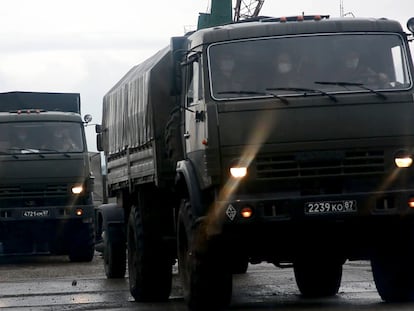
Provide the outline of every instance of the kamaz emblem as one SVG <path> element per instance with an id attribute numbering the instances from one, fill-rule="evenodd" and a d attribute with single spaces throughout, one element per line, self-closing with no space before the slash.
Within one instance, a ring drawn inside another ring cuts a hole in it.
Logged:
<path id="1" fill-rule="evenodd" d="M 233 221 L 237 213 L 236 209 L 230 204 L 226 210 L 226 214 L 229 218 L 232 222 Z"/>

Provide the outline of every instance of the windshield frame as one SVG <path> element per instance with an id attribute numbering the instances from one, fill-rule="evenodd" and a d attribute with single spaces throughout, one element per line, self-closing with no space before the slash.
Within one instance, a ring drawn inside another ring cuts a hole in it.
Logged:
<path id="1" fill-rule="evenodd" d="M 258 41 L 288 39 L 316 37 L 340 37 L 353 39 L 352 36 L 368 36 L 379 36 L 381 39 L 384 35 L 389 36 L 398 37 L 401 56 L 401 63 L 400 68 L 405 71 L 404 78 L 407 83 L 406 85 L 386 88 L 380 87 L 370 88 L 368 84 L 366 88 L 358 87 L 355 82 L 355 87 L 345 87 L 340 83 L 336 83 L 336 89 L 323 89 L 325 94 L 363 93 L 371 93 L 381 91 L 397 92 L 413 88 L 413 75 L 412 68 L 407 49 L 409 49 L 407 43 L 402 34 L 395 32 L 340 32 L 338 33 L 321 33 L 288 35 L 241 39 L 213 43 L 208 46 L 206 50 L 208 69 L 208 88 L 211 98 L 216 101 L 240 100 L 244 100 L 262 98 L 271 98 L 277 96 L 289 97 L 304 96 L 303 92 L 291 91 L 287 91 L 274 93 L 271 88 L 260 90 L 253 88 L 250 90 L 245 88 L 240 90 L 240 94 L 237 92 L 223 92 L 223 96 L 216 96 L 212 78 L 214 74 L 212 62 L 212 51 L 215 47 L 224 45 Z M 321 95 L 319 91 L 321 85 L 315 83 L 312 87 L 315 91 L 312 96 Z M 346 81 L 328 81 L 330 82 L 344 82 Z M 310 96 L 308 92 L 305 96 Z M 315 79 L 315 82 L 321 79 Z M 333 83 L 329 85 L 335 85 Z"/>

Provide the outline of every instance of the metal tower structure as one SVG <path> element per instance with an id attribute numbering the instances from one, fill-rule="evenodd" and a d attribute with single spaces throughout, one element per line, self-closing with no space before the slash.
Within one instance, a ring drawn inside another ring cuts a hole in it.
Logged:
<path id="1" fill-rule="evenodd" d="M 234 11 L 234 21 L 236 22 L 241 20 L 258 16 L 263 5 L 264 1 L 265 0 L 236 0 L 236 5 Z"/>

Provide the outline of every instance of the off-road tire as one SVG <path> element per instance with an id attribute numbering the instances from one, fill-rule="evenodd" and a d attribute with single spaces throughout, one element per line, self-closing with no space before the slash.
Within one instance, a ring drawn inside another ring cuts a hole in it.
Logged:
<path id="1" fill-rule="evenodd" d="M 371 259 L 371 264 L 374 280 L 378 293 L 382 299 L 387 302 L 414 302 L 414 254 L 413 250 L 414 238 L 414 223 L 410 222 L 398 224 L 398 228 L 391 227 L 387 232 L 393 232 L 385 237 L 378 237 L 381 241 L 381 243 Z"/>
<path id="2" fill-rule="evenodd" d="M 394 257 L 387 256 L 384 258 L 374 258 L 371 260 L 371 264 L 374 280 L 378 293 L 382 299 L 387 302 L 410 302 L 414 301 L 414 284 L 413 261 L 411 256 L 411 262 L 409 262 L 404 258 L 398 258 L 398 255 L 393 255 Z"/>
<path id="3" fill-rule="evenodd" d="M 158 234 L 151 229 L 158 226 L 153 221 L 157 221 L 150 212 L 150 208 L 133 206 L 131 210 L 128 222 L 127 238 L 128 252 L 128 268 L 130 292 L 136 301 L 145 302 L 157 302 L 166 301 L 170 295 L 172 283 L 172 268 L 171 259 L 162 243 L 161 238 Z"/>
<path id="4" fill-rule="evenodd" d="M 297 285 L 302 295 L 306 298 L 328 297 L 337 295 L 341 283 L 342 275 L 342 262 L 338 260 L 316 259 L 307 260 L 303 259 L 295 261 L 294 266 L 294 272 Z"/>
<path id="5" fill-rule="evenodd" d="M 178 219 L 178 261 L 179 271 L 183 286 L 184 296 L 190 311 L 202 311 L 221 310 L 230 304 L 232 292 L 232 273 L 225 263 L 226 258 L 223 247 L 219 241 L 206 239 L 204 224 L 195 225 L 192 215 L 191 206 L 188 200 L 183 200 L 181 204 Z"/>
<path id="6" fill-rule="evenodd" d="M 103 256 L 105 273 L 107 278 L 110 279 L 120 278 L 124 278 L 126 271 L 126 247 L 125 243 L 119 242 L 111 242 L 106 233 L 103 234 L 104 237 L 103 239 L 104 247 Z"/>
<path id="7" fill-rule="evenodd" d="M 240 258 L 240 259 L 231 264 L 232 273 L 235 274 L 243 274 L 247 272 L 248 268 L 249 262 L 248 258 Z"/>
<path id="8" fill-rule="evenodd" d="M 82 224 L 75 227 L 73 236 L 71 240 L 71 243 L 69 251 L 69 258 L 71 262 L 91 262 L 94 256 L 95 249 L 94 245 L 95 239 L 94 224 Z"/>

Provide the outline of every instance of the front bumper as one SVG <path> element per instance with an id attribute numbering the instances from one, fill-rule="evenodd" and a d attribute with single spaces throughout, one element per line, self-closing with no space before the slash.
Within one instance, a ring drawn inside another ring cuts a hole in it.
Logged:
<path id="1" fill-rule="evenodd" d="M 216 202 L 214 213 L 210 212 L 206 217 L 217 217 L 216 222 L 209 218 L 208 224 L 221 224 L 210 231 L 225 241 L 226 248 L 229 253 L 237 257 L 249 257 L 251 262 L 267 261 L 276 263 L 291 262 L 298 256 L 312 256 L 319 252 L 325 252 L 342 259 L 363 260 L 370 259 L 373 253 L 387 243 L 395 244 L 405 240 L 406 231 L 414 233 L 414 209 L 408 207 L 408 200 L 414 197 L 414 189 L 376 193 L 358 193 L 343 195 L 308 196 L 304 197 L 262 195 L 258 196 L 239 196 L 228 201 Z M 328 212 L 309 212 L 309 203 L 355 202 L 357 208 L 348 210 L 344 209 L 333 208 Z M 246 206 L 251 208 L 253 212 L 251 218 L 243 218 L 241 211 Z"/>
<path id="2" fill-rule="evenodd" d="M 331 219 L 337 220 L 370 216 L 374 217 L 377 216 L 414 216 L 414 208 L 409 208 L 409 201 L 414 199 L 414 189 L 407 189 L 384 192 L 379 192 L 325 195 L 303 196 L 293 196 L 288 194 L 276 195 L 269 194 L 253 195 L 240 195 L 227 201 L 220 201 L 216 202 L 215 207 L 219 211 L 214 214 L 220 214 L 226 225 L 236 224 L 263 223 L 298 221 L 307 221 L 311 222 L 316 220 Z M 241 212 L 245 208 L 250 208 L 253 214 L 248 218 L 244 218 Z"/>
<path id="3" fill-rule="evenodd" d="M 81 220 L 86 223 L 93 223 L 94 205 L 74 205 L 72 206 L 45 206 L 27 207 L 5 208 L 0 208 L 0 222 L 7 223 L 5 222 L 26 221 L 33 221 L 56 220 Z"/>

